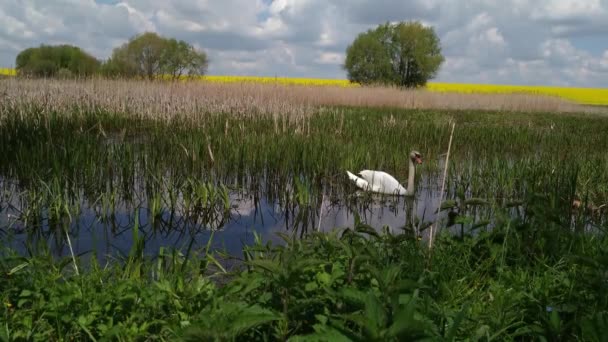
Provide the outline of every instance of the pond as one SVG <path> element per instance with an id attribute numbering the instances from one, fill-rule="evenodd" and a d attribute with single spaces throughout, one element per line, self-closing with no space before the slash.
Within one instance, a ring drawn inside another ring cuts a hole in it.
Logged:
<path id="1" fill-rule="evenodd" d="M 37 220 L 26 219 L 27 203 L 19 194 L 25 193 L 15 182 L 0 179 L 5 195 L 0 205 L 0 227 L 6 245 L 22 253 L 47 247 L 54 256 L 70 256 L 70 248 L 64 226 L 68 229 L 73 252 L 80 255 L 95 252 L 100 260 L 110 256 L 128 255 L 136 237 L 144 240 L 144 254 L 155 255 L 163 248 L 176 248 L 184 251 L 190 246 L 197 250 L 206 246 L 213 232 L 211 248 L 224 251 L 232 255 L 240 255 L 243 245 L 253 244 L 256 233 L 264 241 L 281 242 L 278 232 L 300 235 L 314 231 L 329 231 L 336 228 L 352 228 L 358 215 L 360 221 L 380 231 L 386 226 L 392 233 L 401 233 L 412 227 L 416 228 L 427 226 L 434 220 L 438 202 L 438 191 L 435 186 L 424 185 L 429 181 L 420 182 L 415 197 L 380 195 L 365 193 L 348 184 L 342 184 L 349 190 L 342 190 L 337 194 L 331 189 L 326 189 L 303 205 L 296 200 L 270 198 L 264 193 L 239 190 L 227 190 L 229 206 L 226 211 L 222 205 L 186 210 L 187 205 L 181 192 L 172 208 L 163 204 L 170 195 L 162 194 L 159 206 L 142 193 L 135 193 L 133 198 L 143 198 L 142 202 L 118 200 L 112 209 L 104 208 L 103 200 L 92 202 L 81 197 L 70 204 L 70 215 L 64 215 L 58 219 L 52 217 L 51 208 L 44 208 Z M 139 232 L 134 235 L 135 227 Z"/>
<path id="2" fill-rule="evenodd" d="M 365 109 L 338 109 L 300 118 L 285 116 L 253 116 L 235 113 L 204 115 L 193 111 L 192 121 L 179 116 L 168 122 L 159 122 L 130 113 L 118 114 L 101 110 L 83 113 L 40 116 L 33 106 L 24 117 L 17 109 L 5 109 L 5 121 L 0 129 L 0 235 L 5 245 L 25 255 L 47 250 L 56 257 L 74 254 L 94 254 L 101 259 L 126 255 L 140 238 L 144 241 L 143 252 L 151 256 L 166 248 L 203 249 L 211 239 L 212 247 L 239 256 L 243 246 L 256 240 L 282 242 L 277 232 L 298 236 L 310 232 L 353 227 L 358 220 L 381 232 L 385 226 L 394 233 L 405 232 L 416 238 L 427 239 L 429 225 L 436 221 L 445 159 L 453 120 L 457 120 L 443 198 L 449 202 L 439 216 L 437 227 L 462 235 L 491 229 L 498 219 L 525 217 L 523 203 L 537 194 L 545 196 L 540 208 L 547 208 L 547 222 L 565 227 L 606 227 L 608 182 L 605 132 L 608 128 L 608 120 L 592 117 L 462 112 L 411 111 L 405 112 Z M 425 162 L 416 169 L 416 193 L 413 198 L 371 195 L 360 192 L 345 174 L 367 168 L 387 171 L 403 184 L 407 183 L 409 150 L 421 151 Z M 574 195 L 603 210 L 594 212 L 600 223 L 570 210 Z"/>

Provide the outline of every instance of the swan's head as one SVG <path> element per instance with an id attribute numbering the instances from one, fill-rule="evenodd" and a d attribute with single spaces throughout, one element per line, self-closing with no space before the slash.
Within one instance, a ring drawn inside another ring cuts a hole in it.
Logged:
<path id="1" fill-rule="evenodd" d="M 422 159 L 422 155 L 417 151 L 412 151 L 410 154 L 410 158 L 414 164 L 422 164 L 423 160 Z"/>

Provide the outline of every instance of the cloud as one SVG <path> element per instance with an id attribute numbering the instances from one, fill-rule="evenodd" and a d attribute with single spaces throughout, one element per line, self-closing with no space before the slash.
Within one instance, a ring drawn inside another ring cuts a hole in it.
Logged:
<path id="1" fill-rule="evenodd" d="M 456 0 L 376 0 L 227 0 L 223 1 L 191 0 L 0 0 L 0 66 L 13 66 L 15 57 L 20 50 L 43 43 L 68 43 L 78 45 L 100 58 L 107 58 L 114 47 L 123 43 L 135 34 L 150 31 L 188 41 L 208 52 L 211 60 L 209 72 L 215 74 L 265 75 L 344 78 L 346 72 L 341 68 L 346 47 L 361 32 L 387 21 L 419 20 L 433 27 L 439 35 L 446 60 L 438 76 L 437 81 L 464 82 L 543 84 L 608 87 L 608 53 L 606 49 L 608 26 L 608 0 L 508 0 L 501 2 L 485 0 L 460 1 Z"/>

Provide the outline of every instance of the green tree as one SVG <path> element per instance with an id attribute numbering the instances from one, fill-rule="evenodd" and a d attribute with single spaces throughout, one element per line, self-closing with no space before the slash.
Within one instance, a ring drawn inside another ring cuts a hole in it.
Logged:
<path id="1" fill-rule="evenodd" d="M 61 69 L 61 77 L 88 77 L 98 72 L 101 63 L 97 59 L 75 46 L 67 45 L 58 45 L 54 46 L 48 45 L 42 45 L 36 48 L 28 48 L 19 53 L 16 59 L 16 68 L 19 75 L 33 77 L 56 77 Z"/>
<path id="2" fill-rule="evenodd" d="M 170 39 L 167 43 L 167 48 L 163 56 L 162 62 L 163 66 L 163 71 L 175 80 L 184 75 L 204 75 L 208 66 L 208 60 L 207 55 L 203 52 L 197 51 L 193 46 L 182 40 Z"/>
<path id="3" fill-rule="evenodd" d="M 101 68 L 101 74 L 107 77 L 120 78 L 131 78 L 135 77 L 139 75 L 139 71 L 135 62 L 134 59 L 129 57 L 128 50 L 125 46 L 122 46 L 114 49 L 112 55 L 108 60 L 104 62 Z"/>
<path id="4" fill-rule="evenodd" d="M 139 77 L 153 79 L 160 75 L 167 74 L 173 79 L 177 79 L 186 74 L 191 75 L 201 75 L 205 73 L 208 63 L 207 55 L 203 52 L 196 50 L 192 45 L 180 40 L 166 38 L 150 31 L 134 37 L 124 44 L 114 49 L 112 56 L 103 66 L 102 71 L 106 76 Z"/>
<path id="5" fill-rule="evenodd" d="M 444 59 L 441 53 L 440 41 L 433 28 L 424 26 L 419 22 L 413 22 L 387 23 L 359 34 L 346 51 L 346 58 L 343 67 L 347 71 L 349 80 L 363 84 L 392 84 L 401 87 L 415 87 L 424 86 L 428 80 L 435 77 Z"/>

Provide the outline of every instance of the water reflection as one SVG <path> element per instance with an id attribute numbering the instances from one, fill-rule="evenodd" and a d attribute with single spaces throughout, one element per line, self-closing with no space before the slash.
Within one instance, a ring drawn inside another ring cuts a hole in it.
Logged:
<path id="1" fill-rule="evenodd" d="M 70 254 L 66 239 L 66 229 L 70 234 L 72 246 L 75 254 L 94 252 L 102 259 L 108 256 L 127 255 L 134 242 L 133 228 L 138 226 L 139 236 L 145 240 L 144 254 L 156 255 L 162 247 L 182 248 L 194 242 L 193 248 L 203 248 L 207 243 L 213 230 L 212 248 L 224 250 L 233 255 L 241 255 L 242 245 L 254 243 L 254 233 L 259 234 L 266 241 L 281 242 L 275 232 L 286 232 L 300 235 L 313 230 L 327 231 L 337 228 L 353 227 L 357 214 L 361 221 L 379 230 L 386 226 L 395 233 L 402 231 L 416 217 L 424 222 L 429 222 L 434 219 L 435 193 L 421 187 L 416 198 L 373 195 L 355 192 L 314 196 L 305 204 L 283 198 L 270 199 L 262 194 L 231 191 L 228 195 L 230 206 L 226 211 L 220 206 L 208 206 L 197 210 L 194 205 L 186 207 L 184 197 L 179 195 L 172 210 L 162 205 L 158 208 L 148 199 L 136 204 L 120 200 L 109 209 L 101 201 L 76 203 L 77 211 L 59 218 L 53 218 L 50 209 L 46 208 L 33 218 L 26 215 L 28 204 L 17 196 L 4 196 L 0 213 L 0 225 L 7 245 L 24 253 L 48 247 L 54 255 L 63 256 Z M 19 192 L 18 187 L 4 185 L 5 194 Z"/>
<path id="2" fill-rule="evenodd" d="M 205 248 L 213 231 L 212 248 L 222 250 L 232 255 L 241 255 L 243 245 L 252 244 L 257 233 L 264 241 L 283 242 L 275 233 L 284 232 L 300 236 L 311 231 L 329 231 L 336 228 L 352 228 L 357 218 L 380 232 L 385 226 L 393 233 L 410 233 L 424 239 L 428 237 L 428 227 L 436 218 L 439 201 L 439 188 L 427 179 L 422 179 L 413 198 L 363 193 L 344 183 L 334 186 L 324 186 L 321 194 L 313 190 L 299 194 L 295 186 L 287 186 L 280 192 L 263 183 L 256 191 L 234 190 L 224 192 L 206 189 L 202 201 L 200 196 L 193 200 L 184 189 L 171 193 L 146 192 L 143 186 L 132 192 L 137 201 L 109 195 L 95 200 L 80 197 L 76 200 L 66 201 L 65 208 L 45 202 L 40 206 L 29 197 L 20 195 L 26 193 L 16 183 L 0 179 L 0 229 L 5 245 L 25 254 L 47 249 L 55 256 L 70 255 L 66 237 L 68 231 L 75 255 L 95 253 L 100 260 L 128 254 L 134 244 L 134 229 L 138 230 L 137 236 L 144 240 L 144 254 L 157 255 L 161 248 L 176 248 L 184 250 L 191 244 L 195 250 Z M 492 207 L 485 207 L 468 213 L 476 223 L 492 216 Z M 445 226 L 447 214 L 442 211 L 440 227 Z M 461 228 L 453 225 L 449 230 L 459 233 Z M 513 207 L 513 215 L 517 214 L 519 208 Z"/>

